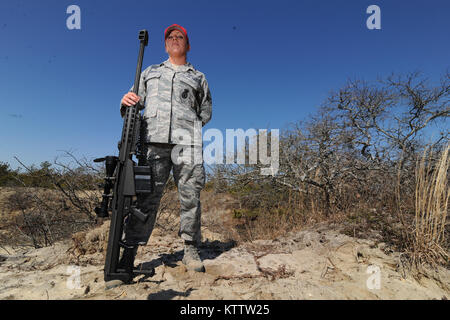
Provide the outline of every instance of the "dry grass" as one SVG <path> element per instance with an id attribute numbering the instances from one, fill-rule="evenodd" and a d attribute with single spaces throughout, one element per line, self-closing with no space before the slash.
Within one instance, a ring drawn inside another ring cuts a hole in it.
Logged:
<path id="1" fill-rule="evenodd" d="M 449 194 L 448 178 L 449 158 L 449 152 L 450 146 L 447 146 L 438 160 L 434 161 L 432 152 L 425 151 L 422 157 L 417 163 L 416 169 L 415 212 L 415 228 L 413 248 L 412 253 L 412 262 L 417 266 L 424 264 L 432 264 L 448 262 L 449 255 L 443 247 L 445 240 L 445 229 L 447 218 Z"/>
<path id="2" fill-rule="evenodd" d="M 92 221 L 86 218 L 85 214 L 58 191 L 53 189 L 24 187 L 4 187 L 0 189 L 0 243 L 7 245 L 30 246 L 37 248 L 51 245 L 57 241 L 70 237 L 74 233 L 87 228 L 92 225 Z M 94 193 L 90 199 L 85 193 L 76 196 L 85 201 L 85 205 L 94 205 L 95 196 Z"/>

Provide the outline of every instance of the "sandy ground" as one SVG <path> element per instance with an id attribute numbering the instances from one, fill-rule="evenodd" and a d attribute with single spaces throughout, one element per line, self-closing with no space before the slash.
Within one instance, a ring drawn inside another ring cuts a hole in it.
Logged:
<path id="1" fill-rule="evenodd" d="M 79 234 L 72 240 L 60 242 L 50 247 L 21 251 L 6 248 L 0 249 L 0 299 L 165 299 L 320 299 L 447 299 L 450 295 L 450 270 L 438 269 L 432 277 L 423 277 L 418 281 L 413 279 L 404 268 L 400 254 L 391 250 L 382 243 L 376 245 L 372 241 L 352 238 L 334 231 L 332 226 L 324 225 L 308 230 L 293 232 L 274 240 L 260 240 L 236 246 L 232 241 L 224 240 L 222 235 L 203 228 L 201 255 L 206 269 L 206 273 L 197 273 L 186 270 L 181 261 L 183 253 L 182 241 L 175 236 L 165 234 L 159 229 L 155 230 L 147 246 L 140 247 L 135 264 L 156 269 L 153 277 L 137 276 L 133 283 L 106 290 L 103 275 L 104 250 L 108 228 L 108 221 L 101 226 L 88 232 Z"/>

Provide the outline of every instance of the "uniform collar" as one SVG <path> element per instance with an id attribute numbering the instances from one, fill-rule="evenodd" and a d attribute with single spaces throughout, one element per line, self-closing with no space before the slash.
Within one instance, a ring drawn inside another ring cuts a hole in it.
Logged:
<path id="1" fill-rule="evenodd" d="M 194 67 L 188 62 L 184 65 L 180 66 L 175 70 L 173 67 L 172 63 L 168 59 L 162 63 L 161 62 L 161 66 L 163 65 L 169 68 L 174 71 L 179 72 L 185 72 L 189 70 L 190 68 L 193 72 L 194 71 Z"/>

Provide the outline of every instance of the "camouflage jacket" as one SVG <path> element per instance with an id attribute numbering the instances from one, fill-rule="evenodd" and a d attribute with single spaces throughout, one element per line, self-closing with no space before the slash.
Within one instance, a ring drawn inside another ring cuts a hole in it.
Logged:
<path id="1" fill-rule="evenodd" d="M 201 127 L 205 125 L 212 117 L 212 100 L 208 84 L 204 74 L 196 69 L 189 63 L 176 68 L 167 60 L 160 64 L 150 66 L 141 73 L 139 89 L 140 103 L 146 106 L 143 112 L 145 131 L 148 142 L 196 145 L 202 145 Z M 121 105 L 121 116 L 125 115 L 125 107 Z"/>

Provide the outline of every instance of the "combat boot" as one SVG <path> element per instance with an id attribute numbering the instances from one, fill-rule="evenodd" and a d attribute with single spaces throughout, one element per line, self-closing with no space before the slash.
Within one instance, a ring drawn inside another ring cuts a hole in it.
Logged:
<path id="1" fill-rule="evenodd" d="M 199 255 L 197 246 L 196 246 L 194 242 L 185 241 L 184 250 L 184 256 L 182 260 L 183 264 L 185 265 L 188 270 L 192 270 L 198 272 L 205 272 L 205 268 Z"/>

